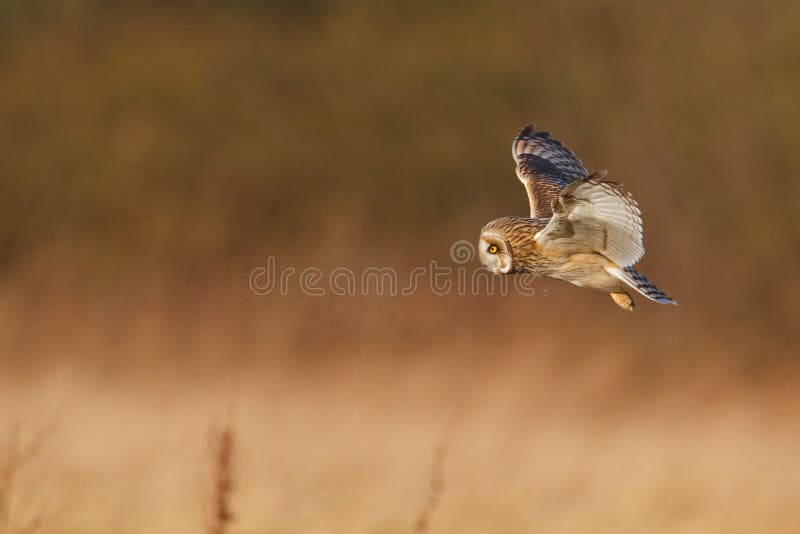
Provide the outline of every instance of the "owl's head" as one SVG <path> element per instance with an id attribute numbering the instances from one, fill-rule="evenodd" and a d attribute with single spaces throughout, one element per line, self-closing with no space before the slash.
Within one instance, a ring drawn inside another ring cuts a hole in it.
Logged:
<path id="1" fill-rule="evenodd" d="M 500 230 L 496 228 L 490 228 L 488 226 L 482 230 L 478 246 L 480 261 L 485 268 L 496 274 L 506 274 L 510 272 L 512 268 L 512 258 L 511 249 L 509 242 Z"/>

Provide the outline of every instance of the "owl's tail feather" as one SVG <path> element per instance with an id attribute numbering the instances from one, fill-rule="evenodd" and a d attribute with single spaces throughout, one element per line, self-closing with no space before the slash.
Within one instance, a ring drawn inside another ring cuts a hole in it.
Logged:
<path id="1" fill-rule="evenodd" d="M 677 305 L 677 302 L 672 299 L 642 274 L 632 267 L 620 268 L 608 269 L 609 274 L 620 280 L 651 300 L 663 304 L 670 304 Z"/>

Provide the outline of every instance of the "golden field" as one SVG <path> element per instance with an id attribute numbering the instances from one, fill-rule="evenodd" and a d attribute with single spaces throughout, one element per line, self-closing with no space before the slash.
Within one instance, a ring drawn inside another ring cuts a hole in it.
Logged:
<path id="1" fill-rule="evenodd" d="M 727 2 L 652 4 L 627 1 L 482 3 L 313 1 L 258 3 L 64 1 L 58 2 L 0 3 L 0 533 L 392 533 L 396 532 L 487 533 L 791 533 L 800 530 L 798 318 L 800 314 L 798 187 L 800 10 L 794 4 Z M 606 168 L 635 195 L 644 213 L 646 255 L 640 269 L 681 304 L 676 309 L 639 300 L 636 313 L 622 313 L 607 296 L 548 280 L 535 281 L 536 296 L 437 293 L 425 282 L 411 295 L 308 296 L 293 285 L 287 294 L 256 295 L 250 288 L 251 273 L 275 257 L 280 270 L 392 268 L 403 280 L 432 261 L 473 272 L 477 261 L 454 265 L 449 249 L 458 239 L 474 242 L 485 221 L 528 209 L 508 152 L 515 132 L 532 120 L 576 151 L 591 170 Z"/>
<path id="2" fill-rule="evenodd" d="M 231 532 L 792 532 L 800 522 L 796 507 L 800 474 L 794 460 L 800 431 L 794 366 L 768 372 L 724 341 L 702 345 L 697 333 L 688 341 L 654 330 L 637 340 L 642 348 L 632 352 L 629 340 L 617 332 L 632 318 L 620 312 L 605 319 L 618 325 L 610 330 L 592 325 L 588 312 L 553 331 L 537 331 L 534 320 L 585 306 L 602 315 L 606 298 L 555 285 L 551 297 L 479 297 L 485 306 L 465 310 L 462 297 L 346 298 L 308 303 L 252 296 L 245 282 L 161 301 L 159 296 L 117 296 L 115 303 L 75 297 L 82 305 L 36 305 L 8 291 L 2 300 L 4 323 L 17 331 L 2 347 L 4 353 L 25 356 L 3 373 L 2 413 L 5 421 L 16 421 L 24 442 L 45 429 L 41 449 L 24 467 L 13 489 L 14 522 L 40 516 L 44 532 L 197 532 L 207 525 L 214 466 L 209 452 L 210 434 L 229 424 L 235 433 Z M 426 531 L 414 529 L 430 498 L 433 457 L 440 447 L 446 452 L 440 466 L 442 487 Z M 31 306 L 25 321 L 14 322 L 14 313 Z M 641 306 L 638 314 L 659 314 L 659 308 Z"/>

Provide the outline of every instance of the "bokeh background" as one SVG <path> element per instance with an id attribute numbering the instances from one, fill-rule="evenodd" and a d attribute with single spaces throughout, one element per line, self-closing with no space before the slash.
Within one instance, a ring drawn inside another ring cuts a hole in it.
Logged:
<path id="1" fill-rule="evenodd" d="M 41 444 L 12 478 L 0 475 L 0 531 L 95 532 L 198 532 L 208 515 L 208 431 L 225 420 L 236 432 L 231 532 L 797 532 L 800 526 L 798 321 L 800 317 L 800 186 L 795 174 L 800 165 L 800 4 L 789 2 L 514 1 L 505 3 L 429 1 L 204 1 L 0 0 L 0 444 L 13 452 L 15 439 Z M 527 199 L 514 174 L 509 145 L 517 131 L 531 121 L 576 151 L 590 170 L 606 168 L 636 196 L 644 213 L 647 254 L 639 268 L 681 304 L 676 309 L 639 300 L 636 313 L 623 313 L 604 295 L 557 282 L 537 281 L 538 295 L 436 295 L 425 286 L 411 296 L 255 295 L 249 288 L 250 273 L 274 255 L 280 268 L 391 267 L 403 277 L 434 259 L 448 266 L 450 245 L 461 238 L 476 242 L 482 224 L 498 216 L 527 213 Z"/>

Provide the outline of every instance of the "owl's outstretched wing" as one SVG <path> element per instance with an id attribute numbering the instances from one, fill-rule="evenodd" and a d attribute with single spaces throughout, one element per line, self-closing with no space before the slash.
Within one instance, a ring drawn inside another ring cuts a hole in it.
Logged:
<path id="1" fill-rule="evenodd" d="M 548 218 L 552 215 L 551 203 L 567 185 L 577 180 L 584 178 L 589 174 L 575 154 L 563 145 L 560 141 L 550 138 L 549 133 L 544 131 L 535 131 L 535 126 L 531 123 L 519 133 L 512 146 L 512 153 L 517 166 L 516 171 L 519 179 L 527 190 L 532 218 Z"/>
<path id="2" fill-rule="evenodd" d="M 620 184 L 604 180 L 607 172 L 601 171 L 589 177 L 567 185 L 553 203 L 553 216 L 545 227 L 535 235 L 535 239 L 544 251 L 561 255 L 590 252 L 598 252 L 622 267 L 627 267 L 636 263 L 644 254 L 641 213 L 636 202 L 630 194 L 623 190 Z"/>

